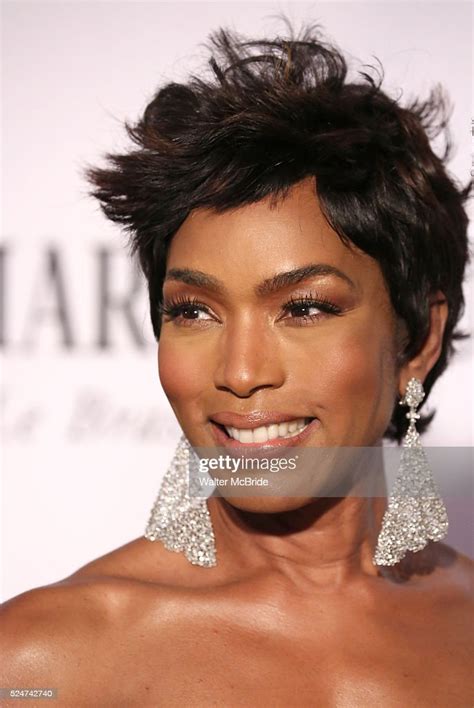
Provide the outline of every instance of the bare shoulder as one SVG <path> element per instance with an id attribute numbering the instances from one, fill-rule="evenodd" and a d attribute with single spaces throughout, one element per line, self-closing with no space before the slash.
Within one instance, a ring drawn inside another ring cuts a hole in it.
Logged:
<path id="1" fill-rule="evenodd" d="M 21 686 L 58 688 L 58 698 L 67 699 L 68 704 L 83 702 L 88 696 L 101 695 L 96 693 L 113 672 L 108 657 L 108 642 L 119 615 L 119 607 L 125 603 L 124 589 L 118 589 L 109 581 L 95 579 L 84 582 L 66 580 L 58 583 L 33 589 L 12 598 L 0 606 L 0 653 L 2 657 L 2 685 L 12 687 Z"/>
<path id="2" fill-rule="evenodd" d="M 114 704 L 114 687 L 118 689 L 117 666 L 121 665 L 133 675 L 134 669 L 140 662 L 139 650 L 140 636 L 147 628 L 143 618 L 150 617 L 150 607 L 155 609 L 154 619 L 158 622 L 161 585 L 138 578 L 134 572 L 134 555 L 127 561 L 128 553 L 118 550 L 85 565 L 70 576 L 56 583 L 28 590 L 0 605 L 0 654 L 2 658 L 1 685 L 11 687 L 20 686 L 56 688 L 68 705 Z M 104 685 L 108 693 L 104 696 Z"/>
<path id="3" fill-rule="evenodd" d="M 215 568 L 203 568 L 191 564 L 182 553 L 168 550 L 160 541 L 153 542 L 141 536 L 88 563 L 79 569 L 70 577 L 77 580 L 89 578 L 100 577 L 121 580 L 141 585 L 143 592 L 148 588 L 159 591 L 178 593 L 182 590 L 206 586 L 210 588 L 214 585 L 218 585 L 224 577 L 228 568 L 221 562 Z"/>
<path id="4" fill-rule="evenodd" d="M 146 560 L 141 550 L 140 538 L 87 563 L 67 577 L 55 583 L 31 589 L 12 598 L 0 605 L 0 619 L 3 637 L 18 643 L 23 636 L 31 639 L 35 635 L 40 641 L 51 637 L 58 642 L 63 635 L 69 640 L 74 637 L 78 643 L 85 636 L 102 635 L 105 629 L 112 629 L 120 619 L 129 616 L 143 589 L 153 588 L 155 598 L 159 590 L 168 586 L 170 578 L 166 578 L 166 563 L 160 562 L 160 553 L 154 555 L 155 565 L 154 573 L 149 572 Z M 165 582 L 159 583 L 162 575 Z"/>
<path id="5" fill-rule="evenodd" d="M 0 651 L 3 661 L 4 685 L 29 684 L 42 686 L 49 675 L 53 685 L 67 685 L 70 676 L 77 683 L 79 674 L 88 680 L 90 673 L 103 684 L 109 670 L 113 676 L 119 657 L 133 661 L 132 652 L 139 645 L 138 637 L 156 636 L 155 630 L 159 631 L 162 615 L 169 619 L 172 613 L 171 608 L 189 604 L 192 595 L 193 581 L 189 574 L 195 570 L 181 555 L 168 551 L 160 544 L 151 543 L 142 537 L 91 561 L 57 583 L 28 590 L 0 605 Z M 96 661 L 101 656 L 100 666 Z"/>

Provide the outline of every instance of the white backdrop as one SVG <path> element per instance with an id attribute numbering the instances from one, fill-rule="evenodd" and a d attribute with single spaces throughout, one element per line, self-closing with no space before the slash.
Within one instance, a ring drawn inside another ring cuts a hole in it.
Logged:
<path id="1" fill-rule="evenodd" d="M 143 281 L 138 281 L 123 249 L 124 236 L 101 215 L 97 204 L 88 197 L 80 171 L 85 162 L 97 164 L 106 150 L 115 150 L 126 144 L 122 120 L 137 118 L 157 87 L 167 81 L 184 79 L 188 72 L 202 66 L 208 54 L 202 45 L 211 30 L 226 25 L 254 37 L 283 31 L 283 25 L 273 16 L 282 10 L 299 26 L 301 20 L 318 20 L 347 54 L 370 64 L 376 55 L 385 67 L 387 91 L 403 88 L 404 96 L 426 92 L 438 80 L 449 90 L 454 109 L 450 127 L 458 149 L 450 169 L 466 184 L 471 170 L 470 126 L 472 83 L 472 8 L 470 3 L 354 2 L 281 3 L 271 2 L 21 2 L 3 2 L 2 53 L 2 291 L 4 305 L 2 399 L 2 596 L 4 600 L 25 590 L 61 579 L 88 561 L 141 535 L 180 431 L 160 385 Z M 460 353 L 434 389 L 430 401 L 439 411 L 424 441 L 427 446 L 473 446 L 472 383 L 472 342 L 463 342 Z M 472 522 L 472 499 L 448 508 L 451 524 L 449 543 L 469 554 L 469 526 Z M 472 331 L 472 288 L 467 283 L 464 327 Z"/>

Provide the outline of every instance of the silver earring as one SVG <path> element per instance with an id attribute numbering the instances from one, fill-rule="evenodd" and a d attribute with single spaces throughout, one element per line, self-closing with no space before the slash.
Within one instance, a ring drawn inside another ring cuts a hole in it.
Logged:
<path id="1" fill-rule="evenodd" d="M 191 497 L 189 493 L 189 471 L 195 455 L 184 433 L 179 441 L 173 458 L 168 469 L 163 478 L 158 495 L 153 506 L 144 536 L 151 541 L 160 540 L 168 550 L 183 552 L 188 561 L 198 566 L 211 567 L 216 565 L 216 555 L 215 540 L 212 523 L 206 499 L 197 497 Z"/>
<path id="2" fill-rule="evenodd" d="M 407 385 L 404 397 L 399 401 L 399 405 L 408 405 L 410 409 L 406 416 L 410 420 L 407 432 L 404 438 L 398 474 L 383 519 L 373 560 L 374 565 L 392 566 L 399 562 L 408 551 L 416 552 L 421 550 L 428 544 L 429 540 L 440 541 L 448 534 L 448 518 L 446 508 L 440 496 L 418 433 L 415 427 L 415 421 L 421 416 L 415 411 L 425 396 L 422 381 L 412 376 Z"/>

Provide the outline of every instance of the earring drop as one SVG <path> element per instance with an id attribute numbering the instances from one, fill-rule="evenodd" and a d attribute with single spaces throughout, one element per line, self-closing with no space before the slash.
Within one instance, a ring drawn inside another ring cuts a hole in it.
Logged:
<path id="1" fill-rule="evenodd" d="M 216 555 L 215 540 L 212 523 L 206 499 L 197 497 L 189 497 L 189 474 L 191 465 L 195 463 L 195 454 L 184 433 L 179 441 L 173 458 L 163 478 L 158 495 L 152 508 L 144 536 L 151 541 L 160 540 L 168 550 L 183 552 L 185 556 L 192 564 L 207 567 L 216 566 Z"/>
<path id="2" fill-rule="evenodd" d="M 420 417 L 416 410 L 425 395 L 422 382 L 413 376 L 408 382 L 405 394 L 398 404 L 408 405 L 410 410 L 406 415 L 410 422 L 404 438 L 398 474 L 383 519 L 373 559 L 374 565 L 391 566 L 399 562 L 408 551 L 416 552 L 422 550 L 430 540 L 440 541 L 447 535 L 448 525 L 447 510 L 440 496 L 415 424 Z"/>

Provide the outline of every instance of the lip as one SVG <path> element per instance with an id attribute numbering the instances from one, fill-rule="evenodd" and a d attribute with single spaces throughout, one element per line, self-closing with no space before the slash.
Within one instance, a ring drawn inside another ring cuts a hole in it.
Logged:
<path id="1" fill-rule="evenodd" d="M 212 433 L 217 445 L 231 449 L 273 449 L 283 447 L 283 448 L 301 445 L 316 429 L 320 428 L 320 423 L 319 419 L 315 418 L 301 431 L 298 434 L 288 438 L 278 438 L 274 440 L 265 442 L 242 443 L 228 436 L 214 421 L 217 418 L 210 419 Z M 292 418 L 286 417 L 278 421 L 273 417 L 271 422 L 284 422 L 288 420 L 292 420 L 298 417 L 311 417 L 309 416 L 296 416 Z M 246 429 L 256 426 L 255 424 L 245 426 Z M 239 425 L 234 425 L 225 423 L 228 425 L 232 425 L 232 427 L 239 427 Z M 265 425 L 265 423 L 260 424 Z"/>

